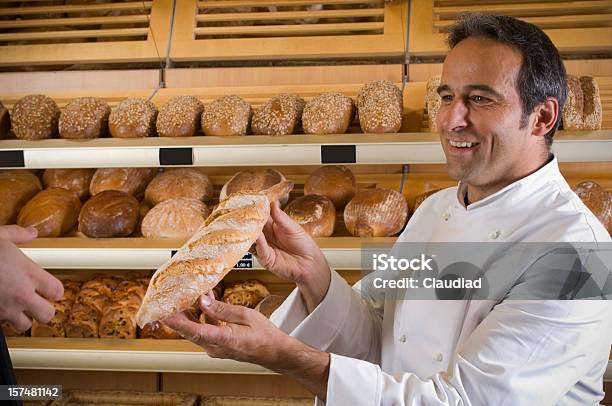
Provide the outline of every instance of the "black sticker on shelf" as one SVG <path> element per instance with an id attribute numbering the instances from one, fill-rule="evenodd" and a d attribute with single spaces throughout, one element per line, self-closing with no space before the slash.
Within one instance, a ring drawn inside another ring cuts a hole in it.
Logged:
<path id="1" fill-rule="evenodd" d="M 235 266 L 234 268 L 243 269 L 252 269 L 253 267 L 253 258 L 251 253 L 248 253 L 244 255 L 244 256 Z"/>
<path id="2" fill-rule="evenodd" d="M 25 167 L 24 152 L 23 150 L 8 150 L 4 151 L 0 151 L 0 167 L 6 167 L 21 168 Z"/>
<path id="3" fill-rule="evenodd" d="M 159 161 L 161 166 L 170 165 L 193 165 L 193 148 L 160 148 L 159 153 Z"/>
<path id="4" fill-rule="evenodd" d="M 321 145 L 321 163 L 325 164 L 346 163 L 356 163 L 356 145 Z"/>
<path id="5" fill-rule="evenodd" d="M 173 257 L 178 251 L 179 250 L 171 250 L 171 257 Z"/>

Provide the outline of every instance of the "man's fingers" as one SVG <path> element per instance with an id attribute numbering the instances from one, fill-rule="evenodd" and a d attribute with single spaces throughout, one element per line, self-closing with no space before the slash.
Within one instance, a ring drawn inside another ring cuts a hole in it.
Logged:
<path id="1" fill-rule="evenodd" d="M 17 225 L 7 225 L 5 226 L 0 226 L 0 239 L 9 240 L 15 244 L 19 244 L 31 241 L 37 237 L 37 229 L 34 227 L 29 227 L 25 228 Z"/>
<path id="2" fill-rule="evenodd" d="M 57 301 L 62 298 L 64 291 L 62 283 L 55 277 L 32 262 L 31 265 L 31 273 L 35 286 L 37 292 L 49 300 L 53 301 Z"/>
<path id="3" fill-rule="evenodd" d="M 218 344 L 226 342 L 227 338 L 227 334 L 226 330 L 216 326 L 208 324 L 201 324 L 190 320 L 183 314 L 176 314 L 162 321 L 164 324 L 178 332 L 182 336 L 202 346 L 213 344 Z"/>
<path id="4" fill-rule="evenodd" d="M 231 305 L 220 301 L 212 300 L 208 297 L 203 295 L 198 299 L 198 303 L 207 316 L 209 316 L 215 319 L 232 323 L 244 325 L 248 325 L 249 320 L 248 313 L 249 309 L 243 306 Z"/>
<path id="5" fill-rule="evenodd" d="M 25 305 L 26 309 L 25 310 L 26 314 L 32 317 L 38 321 L 44 324 L 49 322 L 53 317 L 55 313 L 55 308 L 51 303 L 40 296 L 36 294 L 34 294 L 27 300 Z"/>
<path id="6" fill-rule="evenodd" d="M 22 312 L 14 314 L 10 317 L 12 318 L 7 319 L 17 331 L 21 333 L 27 331 L 32 325 L 31 319 Z"/>
<path id="7" fill-rule="evenodd" d="M 258 237 L 255 243 L 256 250 L 255 255 L 259 263 L 266 268 L 269 268 L 274 265 L 275 259 L 275 251 L 270 247 L 264 234 L 262 232 Z"/>
<path id="8" fill-rule="evenodd" d="M 291 233 L 299 233 L 304 231 L 301 226 L 281 209 L 277 201 L 271 204 L 271 218 L 273 219 L 276 226 L 281 228 L 283 231 Z"/>

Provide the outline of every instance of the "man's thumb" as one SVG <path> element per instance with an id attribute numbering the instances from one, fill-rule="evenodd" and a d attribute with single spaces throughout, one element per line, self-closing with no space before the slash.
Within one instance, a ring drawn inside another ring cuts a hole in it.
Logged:
<path id="1" fill-rule="evenodd" d="M 26 228 L 15 225 L 7 225 L 5 226 L 0 226 L 0 239 L 4 239 L 12 242 L 18 244 L 28 242 L 36 238 L 38 233 L 37 229 L 31 226 Z"/>

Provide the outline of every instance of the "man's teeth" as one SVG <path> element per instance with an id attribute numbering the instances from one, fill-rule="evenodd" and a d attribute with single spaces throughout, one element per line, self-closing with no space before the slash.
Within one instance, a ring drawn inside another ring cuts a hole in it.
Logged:
<path id="1" fill-rule="evenodd" d="M 467 142 L 463 142 L 449 141 L 450 145 L 454 147 L 461 148 L 465 148 L 465 147 L 469 148 L 477 144 L 475 143 Z"/>

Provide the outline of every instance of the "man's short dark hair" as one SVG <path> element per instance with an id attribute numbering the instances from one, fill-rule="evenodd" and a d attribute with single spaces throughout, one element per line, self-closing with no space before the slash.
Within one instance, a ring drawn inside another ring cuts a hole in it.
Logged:
<path id="1" fill-rule="evenodd" d="M 559 115 L 554 126 L 545 136 L 546 144 L 550 147 L 554 135 L 561 122 L 563 107 L 567 98 L 566 71 L 558 51 L 550 39 L 541 29 L 534 25 L 508 16 L 474 13 L 462 14 L 457 23 L 451 28 L 447 40 L 448 44 L 451 49 L 461 41 L 469 37 L 480 37 L 492 39 L 508 45 L 518 50 L 522 56 L 522 63 L 519 71 L 516 85 L 522 104 L 521 128 L 527 125 L 527 119 L 537 105 L 545 101 L 547 97 L 555 97 L 559 105 Z"/>

